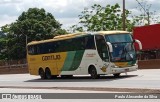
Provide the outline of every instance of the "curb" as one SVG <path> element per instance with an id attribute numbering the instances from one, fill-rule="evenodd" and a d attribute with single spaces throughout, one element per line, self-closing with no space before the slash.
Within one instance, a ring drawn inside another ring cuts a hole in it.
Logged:
<path id="1" fill-rule="evenodd" d="M 145 88 L 147 89 L 143 88 L 117 88 L 103 87 L 29 87 L 23 86 L 25 87 L 19 86 L 0 86 L 0 88 L 8 88 L 23 89 L 54 89 L 69 90 L 81 90 L 96 91 L 105 91 L 120 92 L 124 92 L 139 93 L 160 93 L 160 89 L 149 89 Z"/>

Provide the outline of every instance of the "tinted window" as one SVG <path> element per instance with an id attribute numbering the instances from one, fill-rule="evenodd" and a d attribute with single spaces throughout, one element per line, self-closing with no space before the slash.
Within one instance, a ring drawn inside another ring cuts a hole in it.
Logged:
<path id="1" fill-rule="evenodd" d="M 132 36 L 129 34 L 114 34 L 112 35 L 107 35 L 104 37 L 108 40 L 110 40 L 108 41 L 112 43 L 123 42 L 132 42 Z"/>
<path id="2" fill-rule="evenodd" d="M 95 49 L 94 36 L 88 36 L 86 37 L 85 38 L 85 49 Z"/>
<path id="3" fill-rule="evenodd" d="M 40 54 L 53 53 L 58 52 L 73 51 L 80 50 L 91 49 L 95 49 L 94 36 L 90 36 L 92 35 L 88 36 L 78 37 L 76 38 L 63 40 L 61 41 L 52 42 L 44 43 L 41 44 L 28 46 L 28 53 L 31 54 Z"/>

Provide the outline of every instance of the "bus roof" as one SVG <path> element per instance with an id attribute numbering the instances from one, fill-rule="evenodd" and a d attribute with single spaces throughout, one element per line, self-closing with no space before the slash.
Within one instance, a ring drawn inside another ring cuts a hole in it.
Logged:
<path id="1" fill-rule="evenodd" d="M 79 33 L 68 34 L 56 36 L 55 35 L 54 39 L 63 39 L 70 38 L 83 35 L 84 35 L 88 34 L 84 32 L 77 32 Z"/>
<path id="2" fill-rule="evenodd" d="M 98 31 L 97 34 L 105 35 L 114 34 L 128 34 L 130 32 L 126 31 Z"/>
<path id="3" fill-rule="evenodd" d="M 95 34 L 105 35 L 114 34 L 127 34 L 130 32 L 124 31 L 99 31 L 97 32 L 89 33 L 85 32 L 81 32 L 69 34 L 62 35 L 56 36 L 52 39 L 43 40 L 39 41 L 33 41 L 27 44 L 28 45 L 32 45 L 46 42 L 57 41 L 67 39 L 74 38 L 80 36 L 92 34 L 94 35 Z"/>
<path id="4" fill-rule="evenodd" d="M 80 32 L 76 33 L 68 34 L 56 36 L 52 39 L 43 40 L 39 41 L 33 41 L 27 44 L 28 45 L 32 45 L 41 43 L 48 42 L 57 41 L 67 39 L 78 37 L 78 36 L 89 35 L 88 33 L 84 32 Z"/>

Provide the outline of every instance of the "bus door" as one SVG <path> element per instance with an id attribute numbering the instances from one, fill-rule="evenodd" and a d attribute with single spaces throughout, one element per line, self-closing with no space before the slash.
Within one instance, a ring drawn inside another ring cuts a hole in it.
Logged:
<path id="1" fill-rule="evenodd" d="M 97 51 L 100 57 L 100 60 L 98 57 L 97 61 L 98 59 L 98 66 L 101 62 L 101 68 L 102 66 L 101 70 L 105 73 L 109 73 L 110 72 L 109 65 L 109 50 L 107 49 L 109 49 L 107 45 L 103 36 L 101 35 L 96 35 L 95 37 L 96 41 Z"/>

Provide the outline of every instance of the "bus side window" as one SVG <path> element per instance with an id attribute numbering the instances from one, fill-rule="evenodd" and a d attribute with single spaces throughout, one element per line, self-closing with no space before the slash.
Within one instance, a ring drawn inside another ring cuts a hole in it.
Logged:
<path id="1" fill-rule="evenodd" d="M 56 53 L 57 52 L 58 44 L 57 42 L 52 42 L 52 48 L 53 46 L 52 50 L 53 48 L 53 53 Z"/>
<path id="2" fill-rule="evenodd" d="M 33 54 L 36 55 L 37 53 L 37 45 L 34 45 L 33 50 Z"/>
<path id="3" fill-rule="evenodd" d="M 28 54 L 33 55 L 38 54 L 38 52 L 40 49 L 39 50 L 38 45 L 32 45 L 28 47 Z"/>
<path id="4" fill-rule="evenodd" d="M 36 47 L 36 51 L 37 49 L 36 54 L 41 54 L 41 48 L 42 50 L 41 46 L 42 48 L 42 44 L 38 44 Z"/>
<path id="5" fill-rule="evenodd" d="M 65 44 L 66 41 L 64 40 L 62 41 L 60 41 L 56 43 L 56 52 L 65 52 L 66 48 L 65 50 L 66 47 Z"/>
<path id="6" fill-rule="evenodd" d="M 85 50 L 85 41 L 84 37 L 80 37 L 78 40 L 79 46 L 78 50 Z"/>
<path id="7" fill-rule="evenodd" d="M 84 41 L 82 37 L 76 37 L 78 38 L 74 38 L 72 41 L 72 42 L 73 49 L 71 50 L 75 51 L 80 50 L 84 50 Z"/>
<path id="8" fill-rule="evenodd" d="M 65 51 L 73 51 L 74 49 L 74 47 L 72 39 L 68 39 L 67 41 L 66 39 L 64 46 L 65 44 Z M 68 47 L 68 45 L 69 45 L 69 46 Z"/>
<path id="9" fill-rule="evenodd" d="M 54 43 L 55 42 L 49 42 L 47 45 L 48 51 L 47 49 L 48 53 L 53 53 L 54 51 L 54 45 L 53 47 Z"/>
<path id="10" fill-rule="evenodd" d="M 33 55 L 34 54 L 34 50 L 33 46 L 28 46 L 28 54 Z"/>
<path id="11" fill-rule="evenodd" d="M 86 37 L 85 38 L 85 49 L 95 49 L 94 36 L 88 36 Z"/>

